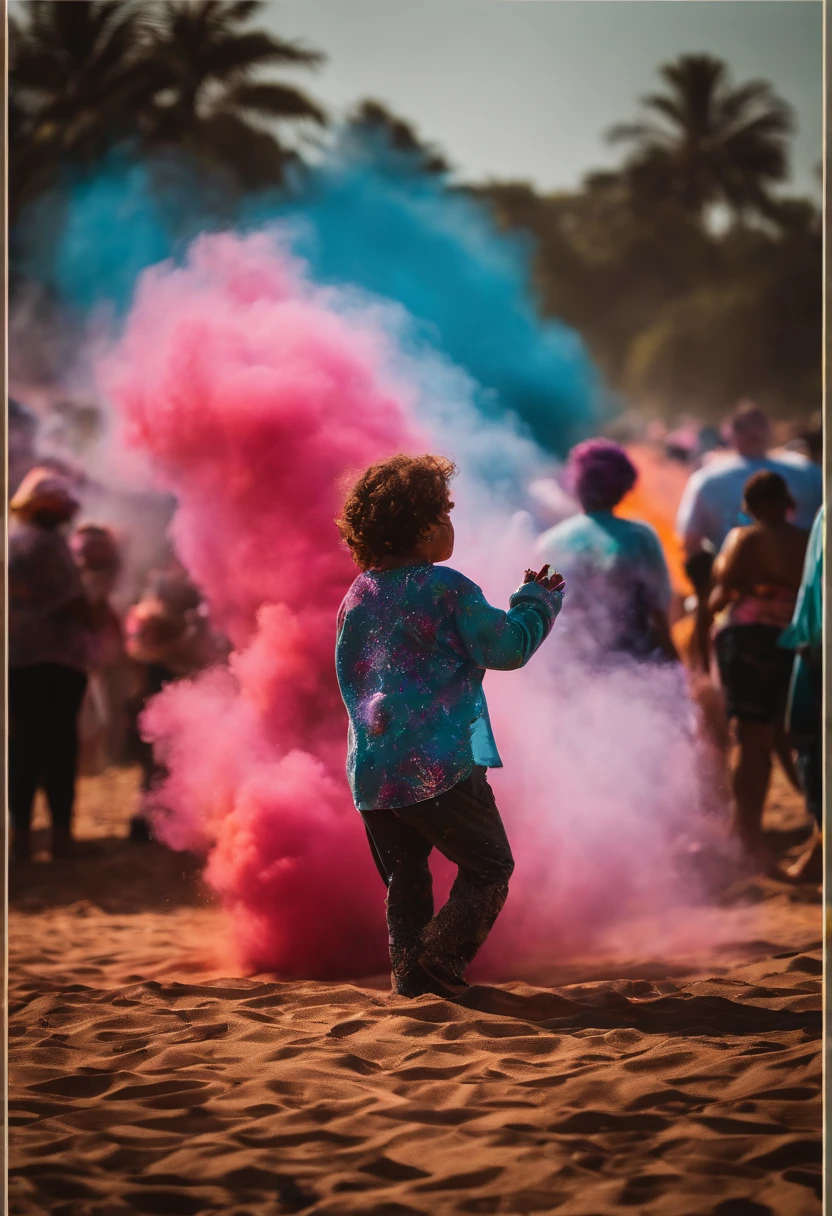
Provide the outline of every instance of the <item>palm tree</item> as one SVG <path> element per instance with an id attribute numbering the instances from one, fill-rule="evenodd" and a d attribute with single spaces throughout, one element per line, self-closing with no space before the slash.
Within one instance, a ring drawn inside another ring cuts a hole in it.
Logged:
<path id="1" fill-rule="evenodd" d="M 712 204 L 725 204 L 737 219 L 753 211 L 767 215 L 771 202 L 769 190 L 786 179 L 789 171 L 787 140 L 793 129 L 792 111 L 767 82 L 754 80 L 734 88 L 725 63 L 707 54 L 684 55 L 659 70 L 669 89 L 643 97 L 644 120 L 614 127 L 607 133 L 609 141 L 630 143 L 632 150 L 623 169 L 637 193 L 653 200 L 674 200 L 699 219 Z"/>
<path id="2" fill-rule="evenodd" d="M 317 67 L 323 62 L 323 55 L 300 44 L 243 27 L 262 7 L 262 0 L 168 0 L 163 4 L 154 4 L 147 10 L 155 32 L 150 54 L 162 65 L 173 86 L 160 97 L 156 112 L 155 139 L 184 146 L 201 157 L 232 168 L 243 186 L 250 187 L 279 182 L 286 162 L 294 156 L 278 135 L 258 124 L 257 120 L 281 127 L 306 128 L 325 125 L 326 116 L 321 106 L 299 88 L 273 81 L 266 82 L 255 78 L 265 67 Z"/>
<path id="3" fill-rule="evenodd" d="M 156 97 L 166 82 L 162 65 L 145 59 L 146 29 L 143 14 L 126 0 L 32 0 L 25 6 L 26 22 L 9 17 L 9 75 L 10 109 L 9 148 L 10 216 L 13 220 L 23 202 L 48 184 L 50 178 L 62 163 L 91 164 L 114 142 L 140 133 Z"/>

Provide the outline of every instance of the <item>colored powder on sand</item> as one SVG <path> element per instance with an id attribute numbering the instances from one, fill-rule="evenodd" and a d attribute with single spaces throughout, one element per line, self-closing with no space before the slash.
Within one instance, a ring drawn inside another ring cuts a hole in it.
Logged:
<path id="1" fill-rule="evenodd" d="M 144 274 L 122 337 L 102 368 L 102 384 L 121 418 L 126 442 L 146 452 L 161 486 L 179 501 L 172 532 L 179 555 L 208 598 L 214 618 L 236 647 L 229 667 L 169 687 L 149 706 L 145 726 L 170 774 L 160 793 L 159 832 L 173 848 L 199 848 L 208 854 L 206 875 L 228 908 L 241 968 L 314 978 L 365 975 L 386 967 L 382 887 L 345 779 L 346 721 L 335 678 L 333 657 L 335 612 L 356 571 L 332 524 L 343 499 L 345 475 L 396 451 L 438 450 L 453 455 L 463 470 L 454 489 L 458 542 L 453 564 L 481 584 L 493 603 L 506 605 L 535 547 L 530 523 L 483 473 L 507 453 L 534 475 L 539 454 L 509 427 L 496 420 L 480 425 L 469 379 L 440 360 L 405 353 L 396 342 L 402 319 L 373 304 L 316 287 L 273 235 L 202 237 L 182 267 L 160 266 Z M 508 978 L 593 943 L 632 909 L 660 911 L 695 889 L 674 867 L 680 840 L 699 828 L 700 794 L 683 679 L 678 672 L 631 666 L 604 674 L 581 671 L 557 643 L 556 633 L 523 672 L 488 673 L 486 688 L 505 768 L 492 777 L 518 864 L 508 904 L 478 963 L 479 973 Z M 447 889 L 447 867 L 437 893 Z"/>

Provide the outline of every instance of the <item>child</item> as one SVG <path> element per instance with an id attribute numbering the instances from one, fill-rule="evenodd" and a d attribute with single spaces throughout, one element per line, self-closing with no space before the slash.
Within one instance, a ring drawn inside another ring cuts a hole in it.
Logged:
<path id="1" fill-rule="evenodd" d="M 452 557 L 454 543 L 449 482 L 456 470 L 451 461 L 435 456 L 397 456 L 369 467 L 349 495 L 338 527 L 361 571 L 340 608 L 337 624 L 336 669 L 349 720 L 347 769 L 355 804 L 363 818 L 374 859 L 387 888 L 387 916 L 394 990 L 411 998 L 429 992 L 448 997 L 465 984 L 464 972 L 488 934 L 505 902 L 514 861 L 486 774 L 487 767 L 501 767 L 481 686 L 485 670 L 522 668 L 546 638 L 561 607 L 564 584 L 559 575 L 527 571 L 523 586 L 511 597 L 509 612 L 490 607 L 479 587 L 455 570 L 435 565 Z M 434 846 L 459 868 L 448 902 L 435 917 L 428 857 Z"/>
<path id="2" fill-rule="evenodd" d="M 228 648 L 224 640 L 212 629 L 200 591 L 182 570 L 172 569 L 152 571 L 139 601 L 126 616 L 126 651 L 136 668 L 138 688 L 130 706 L 133 723 L 133 750 L 142 770 L 141 792 L 143 804 L 131 820 L 130 839 L 136 842 L 147 842 L 152 839 L 150 819 L 147 814 L 158 786 L 166 777 L 166 771 L 157 761 L 151 744 L 141 737 L 139 719 L 148 702 L 160 693 L 167 684 L 188 677 L 228 658 Z"/>

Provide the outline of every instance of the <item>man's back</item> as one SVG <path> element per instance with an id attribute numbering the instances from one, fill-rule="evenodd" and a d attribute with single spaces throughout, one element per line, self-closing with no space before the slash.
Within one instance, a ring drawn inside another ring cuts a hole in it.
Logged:
<path id="1" fill-rule="evenodd" d="M 807 461 L 784 459 L 767 456 L 751 458 L 734 454 L 717 460 L 690 476 L 678 512 L 676 531 L 685 541 L 689 552 L 696 551 L 704 539 L 718 552 L 730 531 L 741 523 L 743 493 L 746 482 L 755 472 L 768 471 L 780 474 L 788 485 L 796 504 L 794 524 L 806 531 L 810 528 L 823 499 L 823 484 L 821 469 Z"/>

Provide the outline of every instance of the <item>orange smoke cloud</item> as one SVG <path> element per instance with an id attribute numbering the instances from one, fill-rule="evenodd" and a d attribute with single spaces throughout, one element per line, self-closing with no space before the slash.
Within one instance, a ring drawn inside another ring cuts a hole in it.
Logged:
<path id="1" fill-rule="evenodd" d="M 658 534 L 668 564 L 673 590 L 684 597 L 693 591 L 684 572 L 684 556 L 682 547 L 675 535 L 675 521 L 682 494 L 690 473 L 682 465 L 665 457 L 648 444 L 634 444 L 627 447 L 628 454 L 638 470 L 639 478 L 636 485 L 619 506 L 617 513 L 625 518 L 640 519 L 650 524 Z"/>

